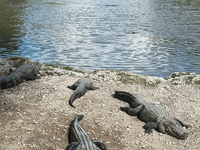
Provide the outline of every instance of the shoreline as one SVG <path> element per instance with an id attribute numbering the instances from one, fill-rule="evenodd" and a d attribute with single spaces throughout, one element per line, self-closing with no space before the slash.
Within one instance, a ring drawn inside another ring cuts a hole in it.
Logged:
<path id="1" fill-rule="evenodd" d="M 154 77 L 134 74 L 130 72 L 125 72 L 101 69 L 91 73 L 74 71 L 73 68 L 69 70 L 55 66 L 44 66 L 40 72 L 41 78 L 33 81 L 26 81 L 17 86 L 4 90 L 0 89 L 0 149 L 4 150 L 23 149 L 34 149 L 62 150 L 66 148 L 68 144 L 68 136 L 69 126 L 76 114 L 84 115 L 83 119 L 80 123 L 93 141 L 99 141 L 104 143 L 108 150 L 128 150 L 132 149 L 161 150 L 159 149 L 168 150 L 172 149 L 181 150 L 191 150 L 199 148 L 200 134 L 200 84 L 196 84 L 192 83 L 188 84 L 184 83 L 175 85 L 168 80 L 158 77 Z M 117 100 L 111 96 L 116 90 L 122 90 L 136 94 L 148 101 L 166 109 L 171 116 L 175 117 L 192 126 L 193 127 L 187 129 L 189 136 L 186 140 L 180 140 L 166 134 L 159 133 L 155 130 L 150 134 L 145 134 L 143 128 L 144 122 L 140 121 L 137 117 L 130 116 L 120 110 L 120 107 L 128 107 L 127 103 Z M 66 87 L 71 85 L 80 78 L 89 74 L 93 85 L 101 88 L 94 91 L 89 91 L 82 97 L 75 100 L 73 104 L 77 108 L 73 108 L 68 104 L 71 94 L 74 92 Z M 12 65 L 5 62 L 3 66 L 7 66 L 3 73 L 8 72 Z"/>
<path id="2" fill-rule="evenodd" d="M 70 75 L 68 76 L 80 77 L 88 75 L 93 79 L 98 81 L 102 80 L 103 81 L 113 80 L 114 81 L 121 81 L 122 83 L 129 84 L 135 84 L 133 83 L 139 84 L 143 84 L 149 86 L 155 86 L 163 82 L 169 82 L 174 85 L 185 84 L 200 84 L 200 74 L 198 74 L 191 72 L 175 72 L 171 73 L 171 75 L 166 78 L 154 76 L 144 75 L 140 74 L 136 74 L 130 71 L 121 71 L 109 69 L 96 69 L 95 71 L 91 72 L 87 72 L 83 70 L 74 69 L 68 66 L 59 66 L 51 64 L 41 64 L 42 66 L 40 71 L 40 75 L 43 76 L 51 75 L 53 76 Z M 8 58 L 0 58 L 1 68 L 0 72 L 4 72 L 0 75 L 0 77 L 4 76 L 9 73 L 9 70 L 17 65 L 21 64 L 25 61 L 29 60 L 28 58 L 24 57 L 12 57 Z"/>

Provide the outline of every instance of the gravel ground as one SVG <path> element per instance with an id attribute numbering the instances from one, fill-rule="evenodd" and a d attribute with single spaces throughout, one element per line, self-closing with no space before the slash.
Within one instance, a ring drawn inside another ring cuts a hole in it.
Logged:
<path id="1" fill-rule="evenodd" d="M 58 150 L 65 149 L 68 144 L 68 133 L 69 125 L 77 113 L 85 116 L 80 123 L 94 141 L 100 141 L 106 144 L 108 150 L 138 150 L 142 149 L 155 150 L 195 150 L 199 149 L 200 141 L 200 84 L 191 84 L 173 85 L 166 81 L 154 86 L 149 86 L 142 84 L 134 84 L 125 83 L 112 73 L 109 74 L 112 79 L 98 80 L 96 74 L 89 74 L 94 85 L 101 88 L 99 90 L 89 91 L 82 97 L 75 100 L 74 104 L 75 108 L 70 107 L 68 103 L 70 96 L 74 92 L 66 87 L 71 85 L 81 77 L 86 75 L 83 73 L 77 73 L 75 76 L 71 71 L 70 75 L 50 76 L 52 75 L 41 76 L 41 78 L 34 81 L 27 81 L 15 87 L 4 90 L 0 90 L 0 150 L 20 150 L 24 149 L 43 150 Z M 140 121 L 137 117 L 130 116 L 119 110 L 120 106 L 124 107 L 129 105 L 110 96 L 117 90 L 121 90 L 137 94 L 148 101 L 165 108 L 172 116 L 178 118 L 187 124 L 190 124 L 192 127 L 188 129 L 189 135 L 188 139 L 184 140 L 177 139 L 166 134 L 162 134 L 154 130 L 152 134 L 145 134 L 143 128 L 144 122 Z"/>

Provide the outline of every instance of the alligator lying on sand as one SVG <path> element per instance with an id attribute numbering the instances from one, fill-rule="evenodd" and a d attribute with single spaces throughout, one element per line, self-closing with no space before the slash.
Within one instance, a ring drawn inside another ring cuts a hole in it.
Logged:
<path id="1" fill-rule="evenodd" d="M 100 88 L 93 86 L 93 85 L 89 79 L 89 76 L 85 76 L 87 77 L 84 77 L 75 82 L 73 85 L 67 87 L 73 90 L 75 90 L 71 97 L 70 96 L 69 105 L 75 108 L 72 104 L 74 101 L 76 99 L 84 95 L 87 91 L 88 90 L 95 90 Z"/>
<path id="2" fill-rule="evenodd" d="M 129 103 L 130 107 L 120 107 L 121 110 L 132 116 L 137 116 L 140 120 L 145 122 L 146 124 L 142 127 L 144 128 L 146 133 L 151 133 L 153 128 L 162 133 L 167 133 L 170 135 L 180 139 L 186 139 L 189 135 L 188 133 L 183 127 L 187 128 L 191 126 L 185 124 L 179 120 L 175 118 L 172 118 L 167 111 L 163 108 L 157 106 L 151 103 L 149 103 L 140 97 L 136 95 L 127 92 L 119 91 L 115 91 L 115 94 L 113 94 L 113 97 L 126 102 Z"/>
<path id="3" fill-rule="evenodd" d="M 20 84 L 21 83 L 25 80 L 34 80 L 38 78 L 38 75 L 37 77 L 40 67 L 41 69 L 41 64 L 38 62 L 30 62 L 28 61 L 26 62 L 22 65 L 17 68 L 12 72 L 8 75 L 0 79 L 0 89 L 4 89 L 13 87 Z"/>
<path id="4" fill-rule="evenodd" d="M 103 143 L 99 142 L 92 142 L 90 138 L 87 134 L 83 128 L 79 123 L 79 121 L 85 116 L 81 115 L 76 115 L 75 119 L 72 121 L 70 126 L 69 133 L 69 143 L 71 143 L 67 146 L 66 150 L 107 150 L 106 146 Z"/>

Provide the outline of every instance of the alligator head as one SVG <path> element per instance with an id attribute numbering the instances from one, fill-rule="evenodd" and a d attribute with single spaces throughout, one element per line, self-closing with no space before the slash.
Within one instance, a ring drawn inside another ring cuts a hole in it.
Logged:
<path id="1" fill-rule="evenodd" d="M 162 121 L 163 122 L 159 124 L 158 127 L 158 131 L 163 132 L 161 133 L 166 133 L 174 137 L 185 140 L 187 137 L 188 139 L 189 134 L 188 133 L 178 121 L 174 119 L 168 117 L 164 117 Z"/>

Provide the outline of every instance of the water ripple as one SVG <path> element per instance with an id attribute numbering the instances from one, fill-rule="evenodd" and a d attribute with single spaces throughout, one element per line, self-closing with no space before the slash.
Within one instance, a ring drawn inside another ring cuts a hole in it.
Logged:
<path id="1" fill-rule="evenodd" d="M 152 0 L 120 1 L 118 0 L 114 1 L 80 0 L 74 1 L 56 0 L 38 0 L 25 2 L 21 0 L 8 6 L 3 4 L 2 11 L 15 21 L 11 22 L 9 28 L 5 28 L 6 22 L 1 22 L 0 26 L 10 33 L 9 38 L 0 37 L 0 51 L 3 56 L 15 55 L 28 57 L 35 60 L 46 63 L 51 63 L 59 65 L 67 65 L 79 69 L 83 69 L 87 71 L 92 71 L 98 68 L 105 68 L 129 71 L 137 73 L 160 76 L 167 76 L 172 72 L 176 71 L 193 72 L 200 73 L 200 48 L 200 23 L 198 18 L 200 11 L 200 2 L 192 1 L 183 1 L 179 3 L 174 0 L 166 1 Z M 9 9 L 9 15 L 7 12 Z"/>

